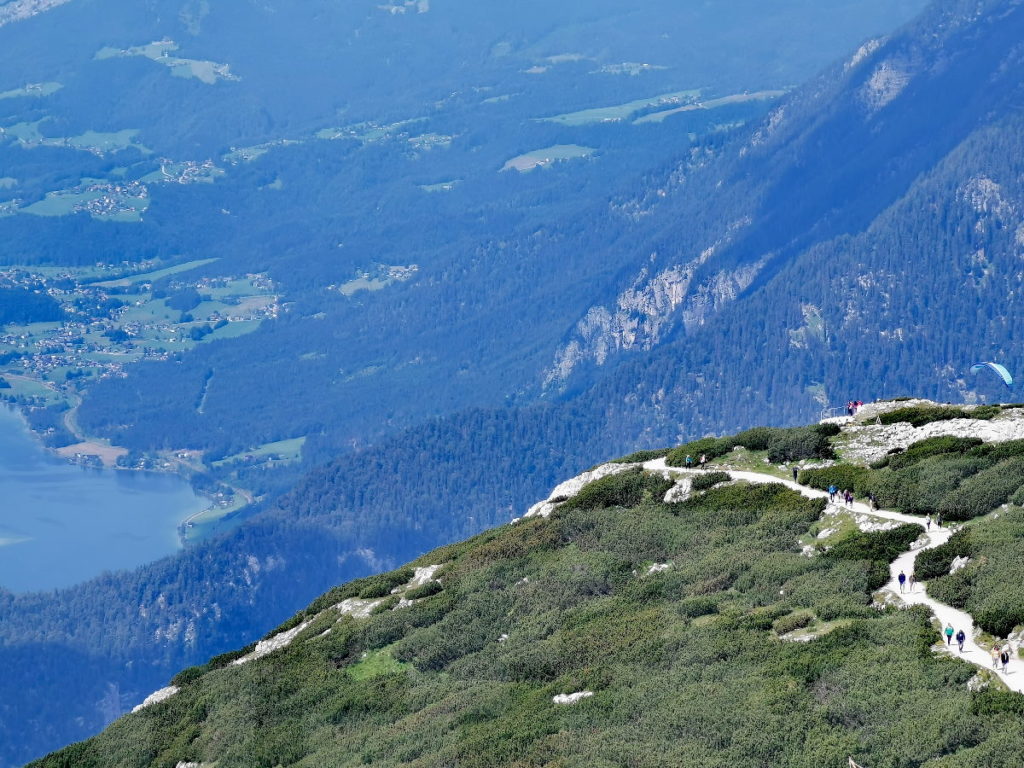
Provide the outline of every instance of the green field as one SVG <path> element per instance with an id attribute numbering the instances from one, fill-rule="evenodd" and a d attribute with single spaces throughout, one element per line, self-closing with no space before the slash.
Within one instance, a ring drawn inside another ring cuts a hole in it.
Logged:
<path id="1" fill-rule="evenodd" d="M 353 139 L 365 144 L 378 143 L 401 133 L 408 126 L 422 122 L 427 118 L 414 118 L 384 125 L 373 122 L 364 122 L 338 128 L 326 128 L 319 131 L 315 134 L 316 139 L 326 140 Z"/>
<path id="2" fill-rule="evenodd" d="M 178 183 L 182 184 L 197 183 L 213 183 L 218 178 L 227 174 L 224 170 L 217 167 L 210 162 L 201 164 L 193 161 L 183 162 L 162 162 L 160 168 L 141 177 L 140 181 L 144 183 Z"/>
<path id="3" fill-rule="evenodd" d="M 649 123 L 660 123 L 670 116 L 689 111 L 708 110 L 733 104 L 773 99 L 784 95 L 786 91 L 778 90 L 768 90 L 752 93 L 736 94 L 656 112 L 644 115 L 633 121 L 634 125 Z"/>
<path id="4" fill-rule="evenodd" d="M 51 95 L 63 87 L 61 83 L 57 82 L 45 82 L 41 83 L 29 84 L 21 88 L 0 92 L 0 100 L 22 97 L 43 97 Z"/>
<path id="5" fill-rule="evenodd" d="M 304 143 L 298 140 L 282 139 L 248 147 L 232 147 L 230 152 L 222 155 L 221 159 L 225 162 L 232 164 L 246 163 L 251 162 L 263 156 L 273 148 L 281 146 L 290 146 Z"/>
<path id="6" fill-rule="evenodd" d="M 213 466 L 220 467 L 234 461 L 242 461 L 250 457 L 254 460 L 268 459 L 273 456 L 279 457 L 275 461 L 285 463 L 298 460 L 301 456 L 301 452 L 307 438 L 304 436 L 268 443 L 249 450 L 235 454 L 213 462 Z"/>
<path id="7" fill-rule="evenodd" d="M 88 212 L 94 219 L 111 221 L 132 222 L 141 221 L 142 215 L 150 204 L 148 192 L 143 186 L 135 184 L 122 186 L 110 184 L 98 179 L 82 179 L 82 183 L 74 188 L 49 192 L 42 200 L 20 209 L 22 213 L 45 217 L 58 217 L 80 212 Z"/>
<path id="8" fill-rule="evenodd" d="M 344 296 L 351 296 L 361 291 L 368 291 L 372 292 L 381 290 L 389 285 L 390 281 L 380 278 L 374 278 L 362 276 L 342 285 L 339 290 Z"/>
<path id="9" fill-rule="evenodd" d="M 152 282 L 171 275 L 191 270 L 215 262 L 218 258 L 210 258 L 190 261 L 160 269 L 96 283 L 94 285 L 101 287 L 121 287 L 146 282 Z"/>
<path id="10" fill-rule="evenodd" d="M 617 75 L 638 76 L 644 72 L 663 70 L 668 68 L 664 66 L 633 62 L 622 62 L 624 63 L 602 66 L 590 74 L 608 74 Z"/>
<path id="11" fill-rule="evenodd" d="M 550 147 L 529 152 L 510 159 L 503 166 L 502 171 L 515 170 L 519 172 L 528 172 L 540 167 L 549 166 L 555 162 L 588 157 L 594 153 L 595 149 L 576 145 L 556 145 Z"/>
<path id="12" fill-rule="evenodd" d="M 701 91 L 697 89 L 672 93 L 633 101 L 620 105 L 590 109 L 544 118 L 538 118 L 539 122 L 552 122 L 567 126 L 578 126 L 606 122 L 616 122 L 626 120 L 642 110 L 670 105 L 682 105 L 692 102 L 700 95 Z"/>
<path id="13" fill-rule="evenodd" d="M 432 193 L 439 192 L 447 192 L 452 190 L 461 183 L 462 179 L 456 179 L 454 180 L 427 185 L 420 185 L 420 189 L 426 192 Z"/>
<path id="14" fill-rule="evenodd" d="M 224 530 L 229 527 L 229 522 L 225 518 L 246 506 L 250 502 L 240 494 L 236 494 L 230 503 L 226 504 L 215 503 L 197 515 L 186 521 L 181 529 L 181 536 L 183 544 L 196 543 Z"/>
<path id="15" fill-rule="evenodd" d="M 34 122 L 22 122 L 0 129 L 3 135 L 9 137 L 18 142 L 20 146 L 30 148 L 39 146 L 71 148 L 99 155 L 115 153 L 133 148 L 146 156 L 153 152 L 135 139 L 139 133 L 139 129 L 125 129 L 114 132 L 102 132 L 90 130 L 76 136 L 68 137 L 50 137 L 43 134 L 39 127 L 49 118 L 44 118 Z"/>
<path id="16" fill-rule="evenodd" d="M 66 402 L 66 398 L 62 395 L 41 382 L 15 375 L 8 374 L 4 376 L 12 388 L 2 390 L 3 394 L 27 398 L 38 398 L 48 405 Z"/>
<path id="17" fill-rule="evenodd" d="M 211 85 L 220 80 L 229 80 L 238 81 L 239 77 L 231 73 L 229 65 L 210 61 L 189 59 L 172 56 L 171 53 L 178 50 L 179 46 L 172 41 L 166 39 L 145 45 L 122 49 L 106 46 L 96 53 L 94 59 L 99 60 L 133 57 L 137 56 L 146 58 L 169 68 L 173 76 L 185 78 L 194 78 Z"/>

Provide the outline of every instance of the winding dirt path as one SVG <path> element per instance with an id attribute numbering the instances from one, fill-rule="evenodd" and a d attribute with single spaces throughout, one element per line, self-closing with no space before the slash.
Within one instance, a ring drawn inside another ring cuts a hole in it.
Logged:
<path id="1" fill-rule="evenodd" d="M 913 572 L 915 560 L 920 552 L 937 547 L 949 540 L 953 532 L 950 528 L 928 528 L 926 518 L 885 510 L 873 510 L 861 502 L 854 502 L 852 508 L 844 504 L 844 508 L 865 515 L 899 522 L 920 525 L 927 542 L 902 554 L 890 564 L 890 580 L 883 588 L 907 605 L 927 605 L 943 627 L 950 623 L 956 632 L 962 628 L 967 637 L 962 653 L 954 643 L 942 646 L 944 652 L 963 659 L 981 668 L 992 671 L 1013 691 L 1024 694 L 1024 674 L 1019 657 L 1013 653 L 1008 674 L 993 669 L 989 652 L 977 644 L 974 638 L 976 627 L 971 615 L 928 596 L 925 582 L 916 584 L 913 590 L 908 588 L 901 594 L 897 576 L 902 572 L 908 576 Z M 759 472 L 722 470 L 727 472 L 733 479 L 756 483 L 779 483 L 809 498 L 827 498 L 827 492 L 803 486 L 795 482 Z M 697 474 L 701 470 L 688 470 L 667 466 L 664 458 L 643 463 L 644 470 L 678 475 Z"/>

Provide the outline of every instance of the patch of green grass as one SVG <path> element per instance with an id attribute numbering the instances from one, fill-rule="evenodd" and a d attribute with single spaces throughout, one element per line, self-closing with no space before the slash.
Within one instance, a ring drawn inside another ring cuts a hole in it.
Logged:
<path id="1" fill-rule="evenodd" d="M 695 100 L 700 94 L 700 89 L 670 93 L 632 101 L 624 104 L 583 110 L 539 119 L 543 122 L 550 122 L 573 127 L 605 122 L 615 122 L 625 120 L 642 110 L 676 104 L 681 105 Z"/>
<path id="2" fill-rule="evenodd" d="M 409 669 L 410 665 L 397 661 L 392 655 L 390 650 L 386 648 L 375 651 L 364 653 L 358 662 L 347 668 L 347 674 L 354 680 L 367 680 L 385 675 L 400 674 Z"/>
<path id="3" fill-rule="evenodd" d="M 21 88 L 0 92 L 0 100 L 23 97 L 43 97 L 51 95 L 59 90 L 64 86 L 60 82 L 48 82 L 29 84 Z"/>
<path id="4" fill-rule="evenodd" d="M 588 157 L 596 151 L 592 148 L 573 144 L 574 145 L 557 145 L 528 152 L 508 160 L 503 167 L 501 171 L 515 170 L 519 172 L 528 172 L 535 169 L 549 166 L 557 162 Z"/>
<path id="5" fill-rule="evenodd" d="M 145 45 L 137 46 L 126 49 L 119 49 L 107 46 L 96 53 L 94 59 L 99 60 L 140 56 L 146 58 L 170 69 L 173 77 L 194 78 L 206 84 L 212 85 L 220 80 L 239 80 L 239 78 L 231 73 L 228 65 L 206 60 L 188 59 L 170 55 L 180 47 L 172 41 L 166 39 Z"/>
<path id="6" fill-rule="evenodd" d="M 302 449 L 307 439 L 306 435 L 298 437 L 264 444 L 247 451 L 240 452 L 213 462 L 213 466 L 219 467 L 234 461 L 263 460 L 275 457 L 275 461 L 288 462 L 298 460 L 301 456 Z"/>
<path id="7" fill-rule="evenodd" d="M 148 282 L 153 282 L 169 276 L 196 269 L 218 261 L 216 258 L 199 259 L 168 266 L 158 269 L 93 283 L 101 287 L 123 287 Z"/>
<path id="8" fill-rule="evenodd" d="M 213 504 L 199 514 L 193 517 L 181 528 L 182 538 L 184 543 L 192 544 L 207 540 L 213 536 L 231 529 L 234 525 L 227 519 L 248 505 L 248 501 L 240 494 L 236 494 L 229 504 Z"/>
<path id="9" fill-rule="evenodd" d="M 759 101 L 775 99 L 785 95 L 785 91 L 777 90 L 765 90 L 752 93 L 735 94 L 707 100 L 644 115 L 634 121 L 635 126 L 647 123 L 661 123 L 670 116 L 688 111 L 703 110 L 712 110 L 720 107 L 753 101 Z"/>

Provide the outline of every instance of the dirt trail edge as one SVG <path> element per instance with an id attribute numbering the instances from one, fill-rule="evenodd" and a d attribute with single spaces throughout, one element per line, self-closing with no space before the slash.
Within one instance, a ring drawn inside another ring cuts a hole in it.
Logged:
<path id="1" fill-rule="evenodd" d="M 942 646 L 944 651 L 969 662 L 996 675 L 1013 691 L 1024 694 L 1024 673 L 1019 656 L 1014 652 L 1009 673 L 992 669 L 990 653 L 975 642 L 976 625 L 971 615 L 928 596 L 925 583 L 919 583 L 901 594 L 897 576 L 902 570 L 908 577 L 913 572 L 915 560 L 920 552 L 937 547 L 946 542 L 952 534 L 952 528 L 935 528 L 928 531 L 925 518 L 886 510 L 873 510 L 861 502 L 854 502 L 852 510 L 862 514 L 920 526 L 926 541 L 922 546 L 917 541 L 912 549 L 902 554 L 890 564 L 890 581 L 883 587 L 906 605 L 927 605 L 942 625 L 951 624 L 956 632 L 962 628 L 967 637 L 962 654 L 958 651 L 954 640 L 952 644 Z M 827 498 L 827 493 L 772 475 L 748 471 L 726 471 L 733 479 L 756 483 L 779 483 L 809 498 Z M 663 458 L 643 463 L 644 470 L 682 475 L 695 474 L 699 471 L 670 467 Z"/>

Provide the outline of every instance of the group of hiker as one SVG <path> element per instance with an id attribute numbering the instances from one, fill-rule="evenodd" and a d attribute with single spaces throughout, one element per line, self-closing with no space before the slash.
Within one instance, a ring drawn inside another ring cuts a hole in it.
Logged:
<path id="1" fill-rule="evenodd" d="M 1002 646 L 995 644 L 990 650 L 993 669 L 998 671 L 1001 665 L 1003 674 L 1008 673 L 1008 666 L 1011 655 L 1011 649 L 1008 643 Z M 850 489 L 840 490 L 834 483 L 827 488 L 830 503 L 836 503 L 837 498 L 848 507 L 853 507 L 854 495 Z M 943 631 L 946 639 L 947 645 L 951 645 L 953 638 L 957 641 L 958 649 L 962 654 L 967 637 L 963 629 L 955 631 L 953 626 L 947 623 Z M 907 574 L 900 570 L 897 579 L 901 593 L 915 592 L 916 582 L 914 573 Z M 697 460 L 691 455 L 685 456 L 685 466 L 692 469 L 695 465 L 703 469 L 706 463 L 706 454 L 701 454 Z M 942 523 L 941 515 L 927 515 L 926 529 L 930 530 L 933 523 L 941 529 Z M 851 401 L 847 406 L 851 416 L 864 404 L 858 401 Z M 868 494 L 869 507 L 873 510 L 878 507 L 873 494 Z M 798 466 L 792 466 L 793 481 L 797 482 L 799 471 Z"/>
<path id="2" fill-rule="evenodd" d="M 837 496 L 839 497 L 841 503 L 843 503 L 849 507 L 853 507 L 854 495 L 852 491 L 848 489 L 840 491 L 836 485 L 832 484 L 828 488 L 829 499 L 830 503 L 835 503 Z"/>
<path id="3" fill-rule="evenodd" d="M 1009 643 L 1001 646 L 997 643 L 992 646 L 989 652 L 992 660 L 992 668 L 998 671 L 1001 665 L 1004 674 L 1008 673 L 1008 666 L 1011 656 L 1011 649 Z M 966 639 L 966 635 L 963 629 L 956 631 L 954 636 L 954 629 L 952 625 L 947 623 L 944 630 L 947 645 L 950 645 L 955 636 L 959 650 L 962 654 Z"/>
<path id="4" fill-rule="evenodd" d="M 856 400 L 852 400 L 847 402 L 847 416 L 854 416 L 864 404 L 863 401 Z"/>

